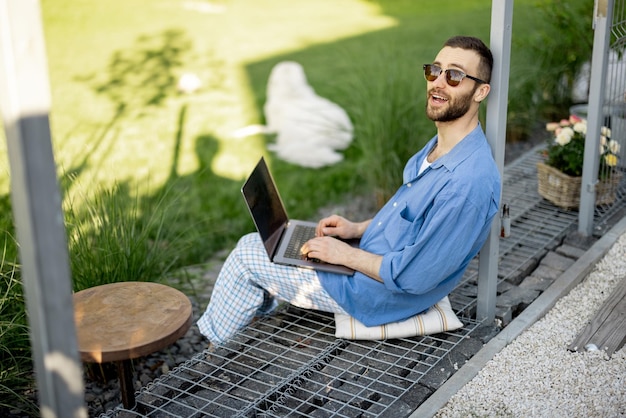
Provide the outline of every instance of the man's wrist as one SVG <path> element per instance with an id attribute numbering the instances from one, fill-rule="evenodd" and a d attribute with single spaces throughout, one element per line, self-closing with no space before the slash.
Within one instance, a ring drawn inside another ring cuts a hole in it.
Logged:
<path id="1" fill-rule="evenodd" d="M 364 221 L 357 224 L 357 229 L 358 233 L 357 238 L 361 238 L 363 235 L 368 226 L 371 221 L 372 220 L 366 220 L 368 221 Z"/>

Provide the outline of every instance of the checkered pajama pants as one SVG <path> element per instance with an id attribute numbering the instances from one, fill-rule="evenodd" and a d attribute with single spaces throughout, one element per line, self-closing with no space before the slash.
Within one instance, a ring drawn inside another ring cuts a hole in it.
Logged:
<path id="1" fill-rule="evenodd" d="M 298 307 L 334 313 L 346 313 L 323 288 L 315 271 L 308 269 L 283 266 L 271 262 L 257 232 L 242 237 L 227 259 L 219 274 L 206 310 L 197 323 L 200 331 L 213 345 L 218 345 L 226 341 L 251 322 L 254 317 L 270 313 L 277 307 L 280 301 L 285 301 Z"/>

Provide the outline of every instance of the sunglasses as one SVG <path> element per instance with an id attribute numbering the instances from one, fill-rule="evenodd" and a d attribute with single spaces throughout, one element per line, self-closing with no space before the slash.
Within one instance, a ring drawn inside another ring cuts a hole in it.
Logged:
<path id="1" fill-rule="evenodd" d="M 454 87 L 458 86 L 464 78 L 468 78 L 480 84 L 489 84 L 482 80 L 472 76 L 468 75 L 461 71 L 456 69 L 448 69 L 444 71 L 442 68 L 434 64 L 423 64 L 424 75 L 425 79 L 430 82 L 434 81 L 445 71 L 447 85 Z"/>

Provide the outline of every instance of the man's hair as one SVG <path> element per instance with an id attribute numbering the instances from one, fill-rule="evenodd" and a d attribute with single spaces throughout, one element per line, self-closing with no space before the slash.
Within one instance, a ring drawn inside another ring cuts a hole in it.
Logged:
<path id="1" fill-rule="evenodd" d="M 475 51 L 480 56 L 479 73 L 477 77 L 489 83 L 491 79 L 491 75 L 493 66 L 493 56 L 489 48 L 478 38 L 466 36 L 456 36 L 449 39 L 445 42 L 444 47 L 460 48 Z"/>

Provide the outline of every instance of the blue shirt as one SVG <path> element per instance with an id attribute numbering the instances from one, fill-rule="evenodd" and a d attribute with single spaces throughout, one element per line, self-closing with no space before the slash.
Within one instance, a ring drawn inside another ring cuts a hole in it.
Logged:
<path id="1" fill-rule="evenodd" d="M 395 194 L 375 216 L 362 236 L 360 249 L 384 256 L 379 273 L 383 284 L 357 271 L 352 277 L 324 272 L 317 272 L 323 287 L 347 312 L 367 326 L 373 326 L 406 319 L 429 308 L 451 292 L 461 279 L 468 264 L 477 254 L 488 236 L 492 220 L 499 210 L 501 181 L 499 173 L 480 123 L 478 126 L 449 152 L 435 161 L 418 176 L 418 170 L 437 140 L 437 136 L 431 139 L 423 149 L 409 159 L 404 169 L 402 185 Z"/>

